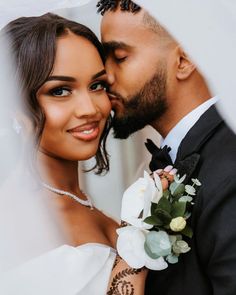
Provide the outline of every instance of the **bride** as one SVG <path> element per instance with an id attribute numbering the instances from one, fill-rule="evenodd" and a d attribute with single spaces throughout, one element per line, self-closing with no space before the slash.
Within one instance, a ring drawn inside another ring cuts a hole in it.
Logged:
<path id="1" fill-rule="evenodd" d="M 109 130 L 109 116 L 111 108 L 106 92 L 107 80 L 104 64 L 103 49 L 96 36 L 87 27 L 53 14 L 48 14 L 38 17 L 28 17 L 20 18 L 8 24 L 4 31 L 8 36 L 23 90 L 27 112 L 34 127 L 36 154 L 35 168 L 40 177 L 41 189 L 52 205 L 61 223 L 61 228 L 66 234 L 67 240 L 66 244 L 29 261 L 6 273 L 0 279 L 0 294 L 20 294 L 24 295 L 51 294 L 71 295 L 76 294 L 122 294 L 119 289 L 126 290 L 127 294 L 143 294 L 146 271 L 128 271 L 129 268 L 121 258 L 116 257 L 115 247 L 116 243 L 118 223 L 93 207 L 90 197 L 85 194 L 80 187 L 78 171 L 78 162 L 96 156 L 96 164 L 94 168 L 98 174 L 108 170 L 109 164 L 105 146 L 106 137 Z M 118 277 L 122 271 L 123 277 Z"/>

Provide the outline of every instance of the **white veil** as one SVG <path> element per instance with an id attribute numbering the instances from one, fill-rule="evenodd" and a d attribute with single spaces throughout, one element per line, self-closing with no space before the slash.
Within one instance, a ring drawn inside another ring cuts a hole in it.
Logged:
<path id="1" fill-rule="evenodd" d="M 29 0 L 19 0 L 21 1 L 13 0 L 7 0 L 9 1 L 0 0 L 0 29 L 6 25 L 10 21 L 22 16 L 37 16 L 43 14 L 47 12 L 58 11 L 62 9 L 69 8 L 80 7 L 88 3 L 91 0 L 66 0 L 62 1 L 54 0 L 42 0 L 36 3 L 35 1 Z"/>
<path id="2" fill-rule="evenodd" d="M 34 149 L 32 142 L 32 131 L 31 124 L 21 103 L 23 101 L 15 72 L 14 65 L 8 46 L 8 41 L 1 30 L 0 35 L 0 85 L 1 89 L 0 104 L 0 187 L 0 273 L 10 269 L 65 243 L 66 239 L 62 230 L 60 222 L 56 217 L 56 212 L 54 212 L 46 198 L 42 194 L 40 182 L 34 169 L 33 158 Z M 82 7 L 87 1 L 48 1 L 42 0 L 37 6 L 34 1 L 29 1 L 25 0 L 17 1 L 12 0 L 4 1 L 0 0 L 0 27 L 2 27 L 15 18 L 22 16 L 27 16 L 38 15 L 59 9 L 81 5 Z"/>
<path id="3" fill-rule="evenodd" d="M 219 95 L 220 99 L 218 105 L 218 109 L 222 114 L 225 119 L 234 131 L 236 131 L 236 118 L 235 114 L 236 108 L 235 88 L 236 82 L 236 77 L 235 73 L 236 67 L 236 4 L 235 0 L 177 0 L 150 0 L 146 1 L 142 0 L 135 1 L 149 11 L 180 43 L 195 62 L 207 80 L 214 94 Z"/>
<path id="4" fill-rule="evenodd" d="M 20 89 L 17 84 L 17 79 L 12 61 L 7 44 L 7 40 L 2 34 L 0 37 L 0 62 L 1 66 L 0 75 L 0 85 L 1 89 L 0 104 L 0 164 L 0 259 L 0 273 L 18 265 L 55 247 L 63 243 L 64 237 L 63 233 L 58 230 L 59 225 L 53 217 L 53 212 L 50 208 L 49 204 L 43 200 L 38 180 L 32 164 L 33 154 L 34 150 L 31 144 L 31 126 L 30 121 L 27 117 L 22 104 Z"/>
<path id="5" fill-rule="evenodd" d="M 0 82 L 1 88 L 0 105 L 0 137 L 1 141 L 0 150 L 0 241 L 0 272 L 15 266 L 52 248 L 63 243 L 64 237 L 58 228 L 57 220 L 51 217 L 52 213 L 49 207 L 42 202 L 37 186 L 37 180 L 23 161 L 25 150 L 32 149 L 28 140 L 28 133 L 30 126 L 22 124 L 17 115 L 23 111 L 22 106 L 18 105 L 20 95 L 17 83 L 12 77 L 11 59 L 9 59 L 6 41 L 0 39 Z M 150 11 L 173 35 L 183 46 L 191 56 L 207 79 L 214 93 L 221 97 L 219 109 L 233 129 L 236 130 L 236 121 L 234 95 L 236 60 L 235 56 L 236 42 L 236 5 L 234 0 L 146 0 L 135 0 L 142 6 Z M 87 15 L 83 15 L 83 8 L 86 3 L 96 12 L 96 0 L 42 0 L 38 2 L 31 0 L 0 0 L 0 28 L 10 21 L 21 16 L 39 15 L 50 11 L 58 13 L 70 18 L 75 18 L 75 8 L 82 11 L 81 22 L 87 19 Z M 114 192 L 114 185 L 119 194 L 122 195 L 122 182 L 117 176 L 115 180 L 110 178 L 103 187 L 113 196 Z M 123 179 L 127 173 L 131 174 L 136 170 L 130 168 L 126 169 L 119 167 Z M 135 147 L 140 145 L 126 147 L 126 154 L 130 147 L 134 150 L 127 164 L 134 163 Z M 123 159 L 118 153 L 114 155 L 117 162 L 114 169 L 118 169 L 117 164 L 121 165 Z M 94 23 L 90 27 L 99 33 Z M 100 189 L 94 185 L 96 191 Z M 111 198 L 109 204 L 113 204 Z M 110 192 L 108 183 L 110 183 Z"/>

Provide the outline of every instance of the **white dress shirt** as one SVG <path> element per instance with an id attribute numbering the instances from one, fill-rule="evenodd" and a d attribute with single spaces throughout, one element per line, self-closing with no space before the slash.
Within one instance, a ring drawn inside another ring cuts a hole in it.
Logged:
<path id="1" fill-rule="evenodd" d="M 176 124 L 171 130 L 165 138 L 162 138 L 161 143 L 161 147 L 163 147 L 167 144 L 170 148 L 171 146 L 171 151 L 169 153 L 173 163 L 175 162 L 178 149 L 181 142 L 190 129 L 191 129 L 201 116 L 204 113 L 214 104 L 216 103 L 218 99 L 217 97 L 213 97 L 200 105 L 192 111 L 189 113 Z"/>

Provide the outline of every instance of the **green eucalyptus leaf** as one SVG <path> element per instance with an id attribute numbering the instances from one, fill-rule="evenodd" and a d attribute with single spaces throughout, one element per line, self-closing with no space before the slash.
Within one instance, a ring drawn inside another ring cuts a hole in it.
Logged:
<path id="1" fill-rule="evenodd" d="M 193 234 L 193 232 L 192 228 L 188 225 L 184 226 L 186 227 L 181 231 L 181 235 L 182 234 L 190 238 L 192 238 Z"/>
<path id="2" fill-rule="evenodd" d="M 180 178 L 180 175 L 179 174 L 175 174 L 174 177 L 174 181 L 177 183 L 181 183 L 185 180 L 186 176 L 186 174 L 184 175 Z"/>
<path id="3" fill-rule="evenodd" d="M 154 215 L 150 216 L 145 219 L 144 218 L 144 222 L 151 225 L 162 226 L 163 226 L 163 224 L 162 220 L 161 220 L 156 216 L 152 216 Z"/>
<path id="4" fill-rule="evenodd" d="M 154 259 L 158 259 L 160 256 L 152 252 L 147 243 L 146 241 L 144 244 L 144 247 L 145 251 L 150 258 Z"/>
<path id="5" fill-rule="evenodd" d="M 187 211 L 186 211 L 184 215 L 185 220 L 186 220 L 191 216 L 191 212 Z"/>
<path id="6" fill-rule="evenodd" d="M 179 217 L 183 217 L 186 209 L 186 202 L 174 202 L 176 203 L 172 204 L 171 216 L 174 218 Z"/>
<path id="7" fill-rule="evenodd" d="M 185 185 L 181 183 L 172 182 L 170 186 L 170 191 L 173 197 L 179 197 L 183 195 L 185 191 Z"/>
<path id="8" fill-rule="evenodd" d="M 190 196 L 185 196 L 187 195 L 183 196 L 179 199 L 179 202 L 190 202 L 194 199 Z"/>
<path id="9" fill-rule="evenodd" d="M 170 192 L 167 188 L 164 192 L 163 190 L 163 197 L 167 199 L 169 199 L 170 193 Z"/>
<path id="10" fill-rule="evenodd" d="M 171 212 L 171 204 L 169 200 L 164 197 L 162 197 L 159 201 L 157 205 L 156 210 L 160 209 L 165 211 L 169 213 Z"/>
<path id="11" fill-rule="evenodd" d="M 161 209 L 157 209 L 155 212 L 155 216 L 159 218 L 163 223 L 163 225 L 165 225 L 169 224 L 172 219 L 172 217 L 169 212 L 166 211 Z"/>
<path id="12" fill-rule="evenodd" d="M 147 234 L 146 239 L 144 246 L 146 252 L 151 258 L 155 259 L 160 257 L 161 256 L 166 256 L 170 254 L 171 254 L 171 247 L 172 247 L 170 242 L 169 237 L 167 233 L 163 231 L 155 232 L 157 231 L 152 231 Z"/>
<path id="13" fill-rule="evenodd" d="M 167 262 L 169 262 L 171 264 L 176 264 L 178 261 L 178 256 L 171 254 L 166 257 Z"/>
<path id="14" fill-rule="evenodd" d="M 157 208 L 157 203 L 152 203 L 151 206 L 151 215 L 155 215 L 155 211 Z"/>

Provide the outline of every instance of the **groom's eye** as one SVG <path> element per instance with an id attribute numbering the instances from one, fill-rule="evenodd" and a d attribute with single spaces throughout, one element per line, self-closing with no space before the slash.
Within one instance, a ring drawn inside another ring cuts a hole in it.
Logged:
<path id="1" fill-rule="evenodd" d="M 114 57 L 114 58 L 117 63 L 121 63 L 126 60 L 127 57 L 120 58 Z"/>
<path id="2" fill-rule="evenodd" d="M 120 49 L 116 49 L 118 50 L 115 50 L 113 54 L 114 56 L 115 61 L 119 63 L 120 63 L 126 60 L 127 56 L 127 54 L 126 50 Z"/>

